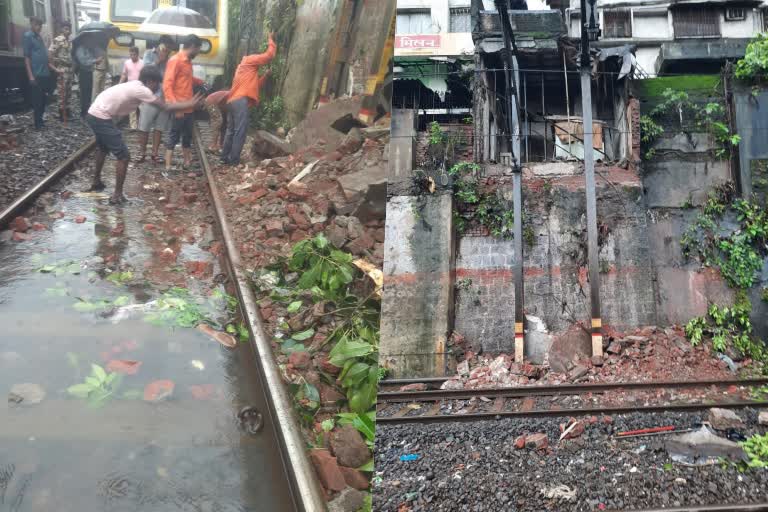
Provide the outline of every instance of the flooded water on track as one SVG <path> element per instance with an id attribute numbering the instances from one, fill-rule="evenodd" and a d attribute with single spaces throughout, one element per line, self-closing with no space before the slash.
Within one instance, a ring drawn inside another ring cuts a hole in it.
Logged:
<path id="1" fill-rule="evenodd" d="M 238 412 L 247 405 L 263 406 L 248 342 L 227 348 L 193 326 L 200 321 L 237 332 L 233 305 L 222 284 L 225 279 L 212 246 L 216 243 L 202 173 L 164 175 L 149 165 L 130 169 L 126 193 L 141 200 L 120 208 L 107 204 L 106 195 L 76 193 L 88 186 L 87 172 L 77 171 L 65 186 L 73 195 L 52 194 L 27 215 L 47 228 L 29 231 L 29 240 L 0 242 L 0 387 L 8 397 L 7 405 L 0 407 L 0 511 L 22 512 L 33 511 L 277 511 L 293 509 L 271 425 L 249 435 L 238 420 Z M 109 159 L 104 174 L 109 193 L 114 175 Z"/>

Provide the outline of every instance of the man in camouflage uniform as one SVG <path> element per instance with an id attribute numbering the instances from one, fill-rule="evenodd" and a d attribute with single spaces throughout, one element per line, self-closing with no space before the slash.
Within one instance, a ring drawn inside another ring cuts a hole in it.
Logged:
<path id="1" fill-rule="evenodd" d="M 71 27 L 69 22 L 63 21 L 60 26 L 60 34 L 55 37 L 49 49 L 49 53 L 52 64 L 57 74 L 57 86 L 59 101 L 59 107 L 60 119 L 68 118 L 70 113 L 69 104 L 71 96 L 72 86 L 74 76 L 71 52 L 72 46 L 70 39 L 71 31 Z"/>

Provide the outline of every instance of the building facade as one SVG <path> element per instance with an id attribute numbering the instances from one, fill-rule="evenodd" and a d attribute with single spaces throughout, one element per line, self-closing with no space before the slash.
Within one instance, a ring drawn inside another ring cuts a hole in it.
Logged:
<path id="1" fill-rule="evenodd" d="M 615 46 L 621 44 L 632 44 L 637 46 L 636 54 L 639 67 L 652 76 L 663 74 L 717 72 L 725 60 L 733 60 L 743 57 L 748 41 L 758 33 L 766 30 L 766 3 L 758 0 L 597 0 L 598 21 L 602 31 L 601 39 L 595 46 Z M 561 1 L 549 0 L 549 6 L 563 10 L 570 37 L 580 37 L 580 0 Z"/>

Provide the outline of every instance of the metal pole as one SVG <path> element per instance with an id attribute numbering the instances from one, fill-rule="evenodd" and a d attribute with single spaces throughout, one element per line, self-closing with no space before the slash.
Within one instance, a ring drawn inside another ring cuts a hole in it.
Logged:
<path id="1" fill-rule="evenodd" d="M 603 357 L 600 293 L 599 258 L 596 206 L 596 192 L 594 168 L 593 129 L 591 91 L 591 77 L 589 47 L 589 40 L 586 28 L 587 24 L 585 0 L 581 0 L 581 36 L 582 50 L 580 72 L 582 95 L 582 111 L 584 142 L 584 159 L 586 187 L 587 232 L 588 242 L 588 271 L 590 287 L 592 356 Z"/>
<path id="2" fill-rule="evenodd" d="M 514 225 L 513 229 L 514 243 L 514 261 L 513 265 L 515 304 L 515 362 L 522 362 L 524 357 L 524 325 L 525 321 L 524 308 L 523 257 L 522 216 L 522 170 L 520 162 L 519 100 L 517 96 L 517 79 L 512 75 L 517 73 L 517 61 L 515 56 L 516 48 L 514 44 L 514 37 L 509 19 L 508 4 L 507 0 L 495 0 L 495 4 L 500 16 L 505 48 L 504 53 L 504 61 L 506 92 L 508 133 L 512 158 L 513 190 L 513 203 Z"/>

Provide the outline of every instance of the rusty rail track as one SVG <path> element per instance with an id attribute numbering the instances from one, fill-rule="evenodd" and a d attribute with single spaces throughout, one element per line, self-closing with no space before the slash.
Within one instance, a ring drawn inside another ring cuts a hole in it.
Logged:
<path id="1" fill-rule="evenodd" d="M 223 200 L 215 181 L 198 125 L 194 125 L 195 144 L 208 184 L 217 223 L 223 237 L 227 262 L 245 323 L 248 328 L 253 346 L 258 373 L 271 424 L 280 443 L 280 451 L 296 510 L 304 512 L 324 512 L 326 508 L 322 492 L 305 449 L 305 443 L 298 425 L 298 421 L 293 410 L 292 400 L 282 380 L 281 373 L 273 356 L 270 341 L 270 337 L 266 335 L 255 296 L 243 269 L 240 254 L 225 212 Z"/>
<path id="2" fill-rule="evenodd" d="M 18 198 L 0 213 L 0 228 L 4 227 L 12 220 L 13 216 L 25 208 L 50 186 L 72 169 L 75 163 L 86 156 L 95 146 L 95 138 L 91 138 L 62 162 L 55 167 L 52 171 Z"/>
<path id="3" fill-rule="evenodd" d="M 547 409 L 513 410 L 503 410 L 513 400 L 524 398 L 537 398 L 559 396 L 595 395 L 607 392 L 669 390 L 669 389 L 723 387 L 729 386 L 760 387 L 768 384 L 768 378 L 743 380 L 671 381 L 661 382 L 605 383 L 596 384 L 545 386 L 460 390 L 431 390 L 407 392 L 381 392 L 378 396 L 379 412 L 394 404 L 405 404 L 393 415 L 379 415 L 376 420 L 380 423 L 424 423 L 466 421 L 476 421 L 514 417 L 536 417 L 581 416 L 643 412 L 686 411 L 704 410 L 713 407 L 727 408 L 768 407 L 768 400 L 706 400 L 684 403 L 665 403 L 641 405 L 610 405 L 602 407 L 582 407 Z M 445 413 L 442 404 L 478 399 L 489 402 L 495 397 L 495 409 L 480 412 L 466 411 L 466 407 L 452 408 L 451 412 Z M 424 407 L 411 407 L 422 403 L 431 404 Z"/>

